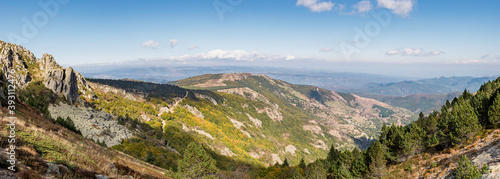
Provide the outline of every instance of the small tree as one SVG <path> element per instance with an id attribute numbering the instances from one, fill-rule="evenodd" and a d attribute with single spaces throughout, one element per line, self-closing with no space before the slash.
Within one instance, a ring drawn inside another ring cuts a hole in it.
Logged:
<path id="1" fill-rule="evenodd" d="M 148 150 L 147 154 L 146 155 L 146 162 L 151 163 L 149 164 L 154 164 L 152 163 L 156 160 L 154 155 L 153 154 L 151 150 Z"/>
<path id="2" fill-rule="evenodd" d="M 185 150 L 183 155 L 183 159 L 178 162 L 178 169 L 176 174 L 174 178 L 191 179 L 197 178 L 210 179 L 218 178 L 216 174 L 217 174 L 219 170 L 216 166 L 216 162 L 205 150 L 202 146 L 191 142 Z"/>
<path id="3" fill-rule="evenodd" d="M 289 164 L 286 158 L 285 157 L 284 163 L 283 161 L 282 167 L 289 167 Z"/>
<path id="4" fill-rule="evenodd" d="M 478 168 L 472 164 L 468 158 L 464 155 L 463 154 L 461 158 L 459 161 L 458 166 L 454 174 L 454 177 L 458 179 L 475 179 L 481 177 L 481 174 Z"/>
<path id="5" fill-rule="evenodd" d="M 492 124 L 495 128 L 500 126 L 500 93 L 497 93 L 495 98 L 493 102 L 488 111 L 488 115 L 490 124 Z"/>
<path id="6" fill-rule="evenodd" d="M 303 170 L 307 169 L 306 168 L 306 165 L 304 159 L 302 158 L 298 166 Z"/>
<path id="7" fill-rule="evenodd" d="M 307 179 L 325 179 L 327 175 L 327 173 L 322 162 L 323 161 L 317 160 L 315 162 L 311 164 L 307 175 Z"/>

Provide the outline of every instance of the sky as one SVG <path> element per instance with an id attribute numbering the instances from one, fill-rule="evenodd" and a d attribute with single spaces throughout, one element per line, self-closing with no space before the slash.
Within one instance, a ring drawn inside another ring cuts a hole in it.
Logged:
<path id="1" fill-rule="evenodd" d="M 485 76 L 500 75 L 500 22 L 500 1 L 492 0 L 302 0 L 153 0 L 146 1 L 132 0 L 88 0 L 84 1 L 70 0 L 18 0 L 0 2 L 0 40 L 22 45 L 40 57 L 45 53 L 51 53 L 61 65 L 70 66 L 103 64 L 108 65 L 141 65 L 160 63 L 169 65 L 198 66 L 236 65 L 277 66 L 352 72 L 365 72 L 388 75 L 433 76 Z"/>

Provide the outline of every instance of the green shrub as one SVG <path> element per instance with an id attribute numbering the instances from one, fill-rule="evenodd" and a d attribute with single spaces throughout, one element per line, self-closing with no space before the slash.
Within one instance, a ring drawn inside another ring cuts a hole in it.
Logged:
<path id="1" fill-rule="evenodd" d="M 454 177 L 458 179 L 475 179 L 481 177 L 481 175 L 482 175 L 477 167 L 473 165 L 467 157 L 468 156 L 462 155 L 461 159 L 459 161 L 458 166 L 454 174 Z"/>

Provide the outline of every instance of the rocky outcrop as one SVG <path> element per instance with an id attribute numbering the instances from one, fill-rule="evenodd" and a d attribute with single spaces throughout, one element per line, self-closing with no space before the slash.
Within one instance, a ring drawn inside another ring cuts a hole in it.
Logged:
<path id="1" fill-rule="evenodd" d="M 196 116 L 200 118 L 204 119 L 204 115 L 195 107 L 193 107 L 189 105 L 184 105 L 183 107 L 189 111 Z"/>
<path id="2" fill-rule="evenodd" d="M 88 98 L 94 96 L 90 93 L 92 92 L 91 87 L 87 83 L 84 77 L 79 73 L 75 71 L 71 67 L 63 68 L 56 63 L 52 55 L 48 54 L 44 54 L 41 59 L 38 60 L 38 62 L 40 69 L 43 73 L 43 82 L 45 86 L 53 91 L 59 95 L 63 95 L 67 99 L 70 104 L 73 104 L 80 101 L 80 92 Z"/>
<path id="3" fill-rule="evenodd" d="M 78 86 L 76 76 L 72 68 L 70 67 L 71 68 L 63 69 L 56 69 L 50 70 L 45 73 L 45 78 L 44 85 L 48 88 L 55 92 L 57 94 L 61 94 L 65 96 L 70 104 L 76 103 L 79 98 L 78 90 Z"/>
<path id="4" fill-rule="evenodd" d="M 50 113 L 53 118 L 61 117 L 65 119 L 69 116 L 73 121 L 76 128 L 81 131 L 83 136 L 87 138 L 91 139 L 95 141 L 102 141 L 109 147 L 120 144 L 123 139 L 127 139 L 133 137 L 133 132 L 129 130 L 124 126 L 120 125 L 116 120 L 113 120 L 113 116 L 103 111 L 96 111 L 89 108 L 77 107 L 70 105 L 60 103 L 59 105 L 52 105 L 48 108 Z"/>
<path id="5" fill-rule="evenodd" d="M 8 74 L 6 72 L 14 71 L 13 75 L 16 81 L 18 87 L 23 88 L 27 86 L 32 81 L 42 81 L 45 86 L 50 89 L 58 95 L 64 96 L 71 105 L 79 101 L 80 101 L 80 93 L 88 98 L 93 96 L 92 91 L 89 85 L 87 85 L 85 78 L 80 74 L 71 68 L 64 68 L 57 64 L 53 56 L 45 53 L 40 59 L 36 59 L 35 55 L 21 46 L 0 41 L 0 66 L 4 80 L 6 79 Z"/>
<path id="6" fill-rule="evenodd" d="M 12 74 L 17 83 L 17 85 L 21 87 L 25 87 L 32 79 L 32 75 L 28 70 L 28 65 L 32 65 L 36 63 L 34 54 L 29 51 L 23 47 L 17 45 L 6 43 L 0 40 L 0 65 L 2 73 L 5 79 L 7 79 L 8 71 L 11 71 L 12 68 L 16 72 Z"/>

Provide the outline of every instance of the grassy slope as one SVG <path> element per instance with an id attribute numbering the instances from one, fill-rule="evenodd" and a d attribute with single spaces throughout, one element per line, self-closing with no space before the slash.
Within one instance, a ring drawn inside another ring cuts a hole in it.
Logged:
<path id="1" fill-rule="evenodd" d="M 107 149 L 59 125 L 53 123 L 36 112 L 37 110 L 23 103 L 18 104 L 16 109 L 18 118 L 16 122 L 17 159 L 21 164 L 17 175 L 21 177 L 41 175 L 44 175 L 48 167 L 45 161 L 66 165 L 70 170 L 64 177 L 77 178 L 94 178 L 96 174 L 102 174 L 113 177 L 118 177 L 124 175 L 129 175 L 135 178 L 165 178 L 164 174 L 166 170 L 146 163 L 119 152 Z M 1 141 L 5 141 L 8 135 L 7 130 L 0 130 Z M 7 124 L 8 119 L 2 117 L 1 122 L 3 127 Z M 7 108 L 1 107 L 1 116 L 7 112 Z M 109 166 L 113 165 L 119 170 L 114 170 Z M 2 143 L 3 147 L 7 143 Z"/>
<path id="2" fill-rule="evenodd" d="M 204 92 L 222 100 L 226 105 L 215 105 L 208 100 L 199 98 L 186 98 L 174 109 L 175 113 L 165 114 L 160 118 L 167 119 L 166 125 L 163 128 L 173 127 L 180 128 L 184 125 L 198 128 L 216 138 L 218 140 L 213 140 L 202 135 L 191 132 L 198 140 L 211 146 L 226 147 L 237 155 L 233 157 L 237 160 L 247 162 L 258 166 L 263 164 L 264 161 L 268 162 L 272 160 L 271 153 L 278 153 L 278 151 L 283 151 L 286 146 L 293 145 L 299 149 L 307 149 L 311 154 L 307 154 L 298 150 L 295 155 L 287 154 L 290 162 L 298 163 L 303 156 L 310 161 L 324 156 L 325 152 L 312 147 L 308 144 L 313 142 L 311 133 L 303 130 L 302 129 L 299 121 L 304 118 L 308 118 L 308 116 L 297 112 L 299 109 L 291 109 L 285 108 L 282 115 L 289 120 L 281 122 L 275 123 L 264 113 L 259 113 L 256 109 L 261 109 L 268 105 L 258 101 L 253 101 L 237 95 L 222 93 Z M 149 109 L 153 108 L 156 112 L 162 106 L 154 104 L 150 101 L 139 103 L 125 98 L 119 95 L 96 90 L 96 94 L 98 98 L 96 105 L 97 109 L 104 110 L 116 115 L 123 115 L 128 114 L 132 117 L 139 118 L 139 114 L 133 111 L 140 111 L 152 119 L 147 123 L 155 127 L 161 127 L 161 120 L 156 113 L 148 113 Z M 196 116 L 184 108 L 179 106 L 189 105 L 195 107 L 204 114 L 204 119 Z M 235 119 L 246 124 L 242 130 L 247 132 L 252 136 L 249 137 L 235 127 L 228 117 Z M 262 151 L 268 154 L 257 160 L 249 155 L 249 151 L 257 152 Z M 256 128 L 249 118 L 249 115 L 262 121 L 262 128 Z M 288 140 L 283 138 L 283 133 L 288 133 L 291 135 Z M 112 84 L 102 80 L 98 82 L 108 84 Z M 242 104 L 247 104 L 247 107 L 243 107 Z M 177 148 L 178 151 L 182 151 L 182 148 Z M 195 91 L 199 93 L 203 91 Z"/>
<path id="3" fill-rule="evenodd" d="M 493 147 L 497 146 L 500 139 L 500 129 L 490 129 L 481 131 L 475 138 L 468 139 L 468 141 L 461 145 L 446 149 L 442 151 L 436 152 L 431 151 L 419 154 L 406 161 L 389 167 L 386 171 L 388 175 L 384 177 L 389 179 L 408 178 L 411 176 L 411 178 L 443 178 L 448 176 L 453 173 L 461 156 L 463 155 L 472 156 L 476 155 L 480 151 L 485 151 Z M 411 166 L 411 170 L 409 170 L 409 166 Z"/>

